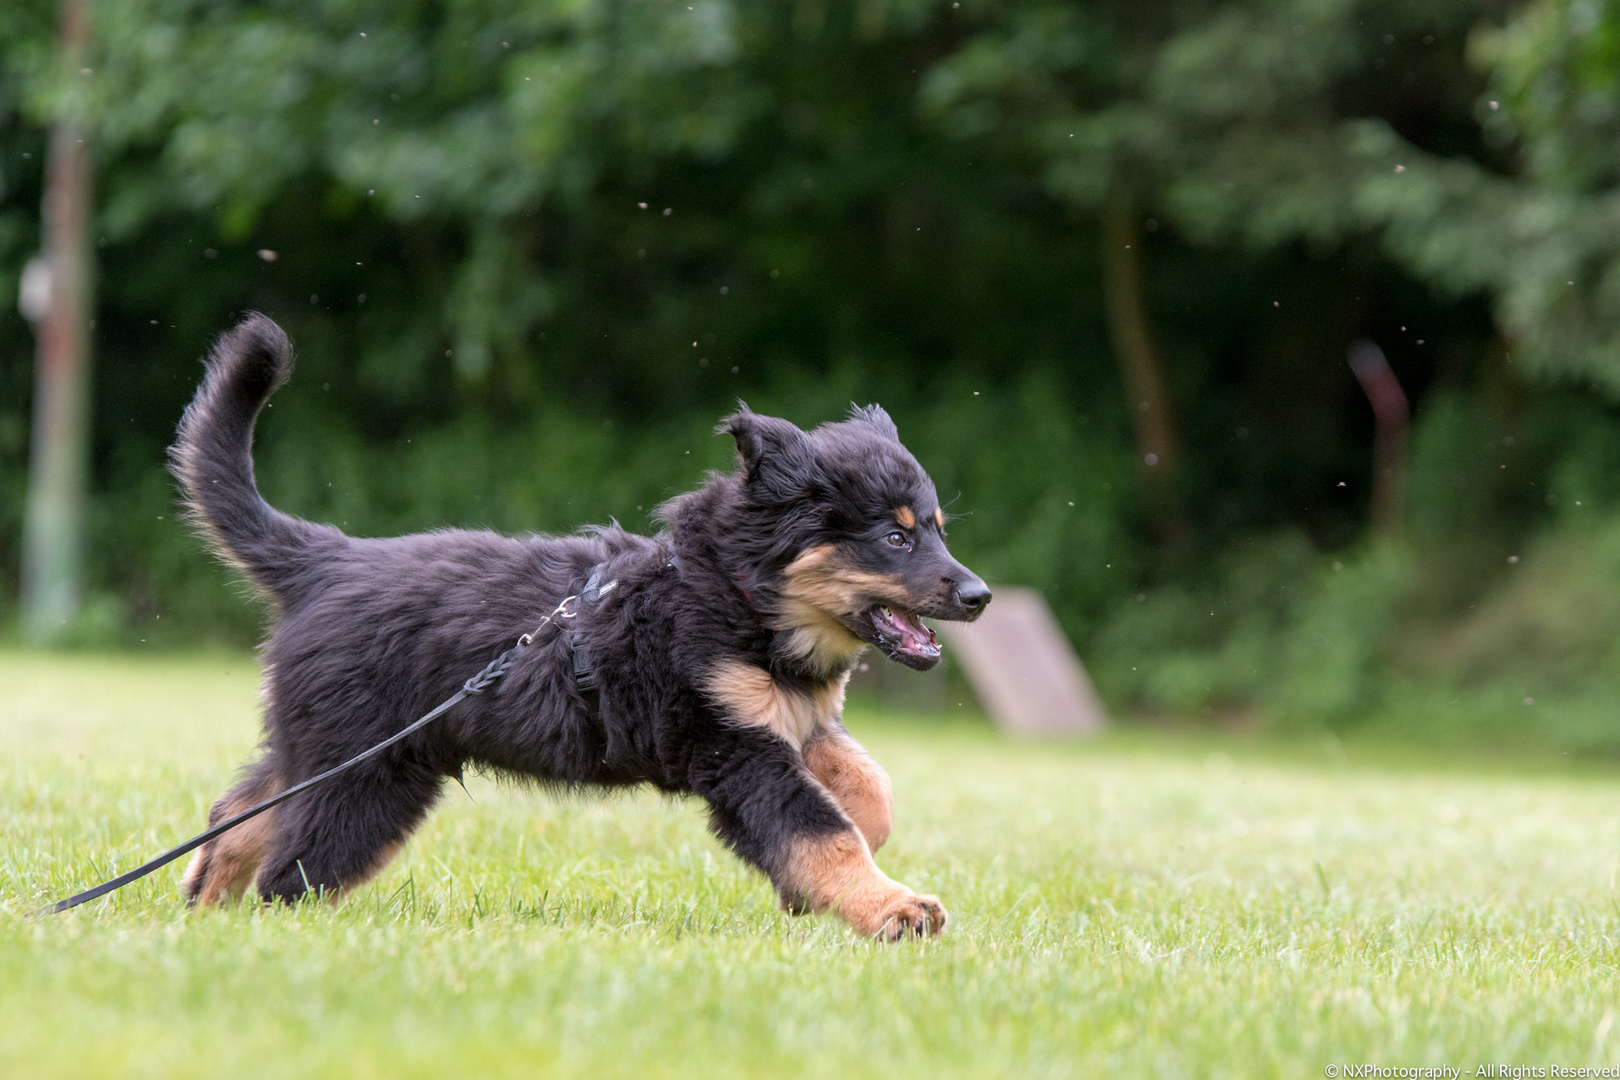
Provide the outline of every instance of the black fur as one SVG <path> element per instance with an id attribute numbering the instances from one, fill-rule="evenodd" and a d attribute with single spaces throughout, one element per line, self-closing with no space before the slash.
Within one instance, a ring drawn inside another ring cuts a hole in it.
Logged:
<path id="1" fill-rule="evenodd" d="M 855 409 L 848 420 L 807 431 L 743 408 L 721 426 L 737 440 L 739 467 L 660 507 L 661 533 L 647 538 L 611 526 L 564 538 L 450 530 L 385 539 L 361 539 L 281 513 L 265 503 L 254 483 L 250 444 L 256 416 L 293 366 L 289 341 L 270 319 L 253 314 L 218 342 L 170 455 L 193 517 L 218 551 L 262 590 L 279 617 L 264 651 L 266 750 L 245 781 L 216 805 L 216 817 L 253 793 L 283 789 L 381 741 L 438 703 L 582 586 L 594 567 L 615 587 L 575 622 L 600 684 L 600 716 L 589 712 L 574 679 L 570 635 L 548 627 L 497 685 L 378 758 L 279 808 L 254 861 L 261 897 L 286 900 L 361 883 L 405 839 L 464 765 L 569 785 L 650 785 L 707 800 L 716 834 L 787 894 L 794 888 L 787 863 L 795 842 L 849 832 L 852 819 L 810 774 L 795 743 L 747 717 L 730 716 L 703 683 L 718 659 L 737 660 L 767 670 L 779 686 L 805 694 L 844 678 L 854 655 L 807 654 L 783 615 L 786 567 L 818 544 L 836 549 L 838 573 L 870 572 L 904 583 L 910 610 L 943 618 L 970 618 L 981 610 L 989 591 L 946 551 L 933 487 L 881 408 Z M 203 851 L 186 881 L 195 901 L 220 851 Z M 921 518 L 913 530 L 896 526 L 898 506 Z M 861 617 L 848 617 L 851 633 L 875 641 Z"/>

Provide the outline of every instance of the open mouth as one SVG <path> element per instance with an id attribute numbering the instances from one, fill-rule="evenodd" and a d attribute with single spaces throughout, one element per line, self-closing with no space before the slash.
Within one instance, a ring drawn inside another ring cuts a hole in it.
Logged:
<path id="1" fill-rule="evenodd" d="M 932 629 L 928 627 L 914 614 L 883 606 L 875 606 L 866 613 L 872 628 L 872 642 L 892 659 L 916 670 L 928 670 L 937 664 L 941 655 L 941 648 Z"/>

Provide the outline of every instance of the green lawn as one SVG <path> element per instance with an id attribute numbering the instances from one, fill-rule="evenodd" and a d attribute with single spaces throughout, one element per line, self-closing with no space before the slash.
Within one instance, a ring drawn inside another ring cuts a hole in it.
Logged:
<path id="1" fill-rule="evenodd" d="M 1502 763 L 1454 767 L 1313 747 L 1270 747 L 1138 734 L 1083 744 L 1008 741 L 975 724 L 888 720 L 853 711 L 850 725 L 895 776 L 895 837 L 879 859 L 892 875 L 943 897 L 954 923 L 938 943 L 882 946 L 855 939 L 837 922 L 778 915 L 767 887 L 707 837 L 699 806 L 653 798 L 563 799 L 479 781 L 454 790 L 388 873 L 345 905 L 188 912 L 176 899 L 179 864 L 90 907 L 36 921 L 25 912 L 189 836 L 256 739 L 255 672 L 248 658 L 64 658 L 0 653 L 0 1076 L 195 1076 L 466 1077 L 489 1076 L 1322 1076 L 1328 1062 L 1393 1065 L 1619 1065 L 1620 776 Z"/>

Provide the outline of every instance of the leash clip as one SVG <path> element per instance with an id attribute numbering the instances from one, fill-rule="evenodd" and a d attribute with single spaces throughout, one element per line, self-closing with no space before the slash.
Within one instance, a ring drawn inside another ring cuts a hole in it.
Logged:
<path id="1" fill-rule="evenodd" d="M 519 645 L 525 647 L 531 644 L 545 626 L 551 623 L 554 617 L 559 617 L 565 619 L 572 619 L 578 614 L 577 607 L 579 597 L 574 594 L 563 599 L 553 611 L 544 617 L 534 631 L 522 635 L 518 640 Z M 575 606 L 573 611 L 568 610 L 571 604 Z"/>

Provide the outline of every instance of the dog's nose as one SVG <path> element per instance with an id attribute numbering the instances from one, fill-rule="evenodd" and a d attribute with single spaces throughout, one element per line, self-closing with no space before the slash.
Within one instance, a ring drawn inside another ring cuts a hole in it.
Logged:
<path id="1" fill-rule="evenodd" d="M 992 592 L 983 581 L 977 578 L 973 578 L 957 587 L 956 599 L 959 604 L 976 617 L 992 599 Z"/>

